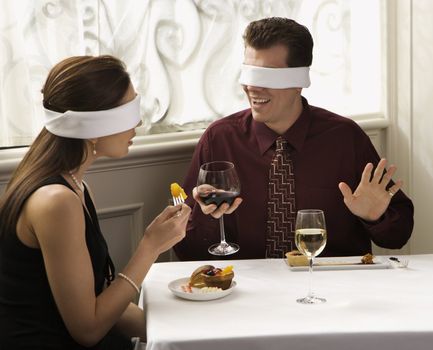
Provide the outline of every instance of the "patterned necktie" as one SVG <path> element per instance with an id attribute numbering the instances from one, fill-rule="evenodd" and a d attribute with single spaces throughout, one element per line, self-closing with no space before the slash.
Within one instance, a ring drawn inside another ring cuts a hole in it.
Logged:
<path id="1" fill-rule="evenodd" d="M 276 150 L 271 163 L 269 175 L 268 200 L 267 210 L 268 210 L 267 230 L 266 245 L 266 258 L 283 258 L 286 252 L 290 251 L 295 248 L 294 235 L 296 213 L 295 198 L 295 188 L 293 168 L 293 164 L 290 158 L 288 148 L 288 143 L 283 137 L 279 136 L 276 141 Z"/>

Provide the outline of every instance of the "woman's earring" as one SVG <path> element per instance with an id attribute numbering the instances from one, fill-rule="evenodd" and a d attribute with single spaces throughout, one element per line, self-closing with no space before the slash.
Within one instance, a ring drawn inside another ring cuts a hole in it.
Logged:
<path id="1" fill-rule="evenodd" d="M 96 143 L 93 143 L 93 152 L 92 152 L 95 157 L 97 154 L 96 147 Z"/>

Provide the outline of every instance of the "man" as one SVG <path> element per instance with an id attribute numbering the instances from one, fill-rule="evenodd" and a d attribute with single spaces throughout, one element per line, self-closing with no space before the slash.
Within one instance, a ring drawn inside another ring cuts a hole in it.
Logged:
<path id="1" fill-rule="evenodd" d="M 219 241 L 218 218 L 223 214 L 232 214 L 224 216 L 227 240 L 241 245 L 238 253 L 229 256 L 235 259 L 284 257 L 284 253 L 294 249 L 294 220 L 298 209 L 321 209 L 325 212 L 328 240 L 322 256 L 363 255 L 371 251 L 371 241 L 384 248 L 400 248 L 409 240 L 413 227 L 413 204 L 401 190 L 402 181 L 392 182 L 391 178 L 397 169 L 392 165 L 386 170 L 386 160 L 379 157 L 369 138 L 355 122 L 323 109 L 312 106 L 301 96 L 302 88 L 309 86 L 309 67 L 312 62 L 313 40 L 307 28 L 290 19 L 273 17 L 256 21 L 249 24 L 245 32 L 245 57 L 240 79 L 251 107 L 215 122 L 206 130 L 197 146 L 184 185 L 186 191 L 193 194 L 188 203 L 193 209 L 186 236 L 174 249 L 181 260 L 212 259 L 207 249 L 210 245 Z M 208 161 L 224 160 L 234 162 L 241 182 L 241 198 L 237 198 L 232 205 L 205 205 L 200 199 L 195 188 L 200 165 Z M 269 184 L 277 185 L 275 175 L 283 177 L 281 188 L 286 192 L 282 200 L 284 209 L 282 213 L 274 209 L 281 204 L 275 203 L 274 189 Z M 276 143 L 281 146 L 278 150 L 285 160 L 277 160 Z M 281 223 L 275 216 L 282 215 Z"/>

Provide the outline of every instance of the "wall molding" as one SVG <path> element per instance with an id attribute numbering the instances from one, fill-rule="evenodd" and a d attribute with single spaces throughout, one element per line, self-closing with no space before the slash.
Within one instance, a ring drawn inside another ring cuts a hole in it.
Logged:
<path id="1" fill-rule="evenodd" d="M 95 173 L 114 170 L 141 167 L 152 166 L 164 163 L 164 164 L 184 162 L 191 159 L 191 155 L 200 137 L 204 130 L 190 131 L 173 133 L 169 133 L 158 135 L 153 135 L 139 136 L 134 139 L 134 145 L 130 147 L 130 151 L 128 155 L 121 159 L 103 158 L 98 159 L 89 169 L 87 173 Z M 12 173 L 26 153 L 29 147 L 23 148 L 13 148 L 0 151 L 0 186 L 6 184 Z"/>
<path id="2" fill-rule="evenodd" d="M 123 232 L 120 234 L 127 234 L 130 239 L 131 243 L 130 247 L 131 255 L 136 249 L 142 237 L 144 230 L 144 202 L 138 203 L 131 203 L 131 204 L 109 207 L 97 210 L 97 216 L 100 221 L 122 217 L 129 217 L 129 224 L 130 228 L 127 232 Z"/>

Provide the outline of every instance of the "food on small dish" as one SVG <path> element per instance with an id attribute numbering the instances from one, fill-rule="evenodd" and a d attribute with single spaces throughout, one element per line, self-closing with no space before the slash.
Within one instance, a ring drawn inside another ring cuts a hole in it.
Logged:
<path id="1" fill-rule="evenodd" d="M 230 288 L 234 275 L 233 268 L 232 264 L 222 269 L 221 268 L 217 268 L 211 265 L 204 265 L 199 267 L 192 273 L 189 282 L 189 286 L 197 288 L 204 288 L 208 287 L 213 288 L 213 287 L 218 288 L 224 290 Z"/>
<path id="2" fill-rule="evenodd" d="M 196 292 L 201 293 L 212 293 L 224 291 L 220 288 L 216 287 L 204 287 L 202 288 L 196 288 Z M 194 291 L 190 284 L 188 283 L 186 284 L 180 285 L 181 290 L 186 293 L 194 293 Z"/>
<path id="3" fill-rule="evenodd" d="M 231 294 L 236 286 L 236 281 L 232 280 L 231 284 L 229 288 L 225 290 L 215 287 L 208 287 L 198 288 L 190 286 L 189 282 L 191 277 L 183 277 L 169 282 L 168 287 L 171 292 L 176 296 L 183 299 L 195 301 L 208 301 L 223 298 Z"/>
<path id="4" fill-rule="evenodd" d="M 185 192 L 183 188 L 177 183 L 172 183 L 170 186 L 171 195 L 174 197 L 176 197 L 181 196 L 183 199 L 184 200 L 188 197 Z"/>
<path id="5" fill-rule="evenodd" d="M 291 252 L 287 252 L 286 255 L 288 264 L 291 266 L 308 266 L 308 258 L 297 250 L 292 250 Z"/>
<path id="6" fill-rule="evenodd" d="M 189 284 L 188 282 L 188 284 L 184 284 L 180 285 L 181 290 L 186 293 L 191 293 L 193 292 L 191 286 Z"/>
<path id="7" fill-rule="evenodd" d="M 336 261 L 327 260 L 326 262 L 319 261 L 315 262 L 315 265 L 344 265 L 365 264 L 363 265 L 375 264 L 374 260 L 375 256 L 369 253 L 361 257 L 360 261 L 358 263 L 354 262 Z M 289 265 L 293 267 L 304 266 L 308 266 L 308 260 L 306 256 L 305 256 L 297 250 L 293 250 L 293 251 L 286 253 L 287 261 Z"/>
<path id="8" fill-rule="evenodd" d="M 374 264 L 374 255 L 373 255 L 369 253 L 365 254 L 361 259 L 361 263 L 364 264 Z"/>
<path id="9" fill-rule="evenodd" d="M 200 290 L 200 293 L 211 293 L 218 292 L 222 291 L 222 289 L 218 287 L 204 287 L 198 290 Z"/>

